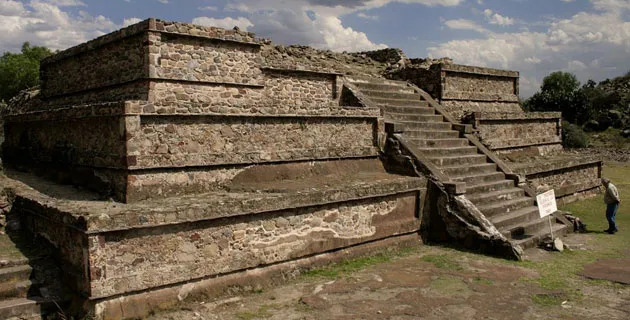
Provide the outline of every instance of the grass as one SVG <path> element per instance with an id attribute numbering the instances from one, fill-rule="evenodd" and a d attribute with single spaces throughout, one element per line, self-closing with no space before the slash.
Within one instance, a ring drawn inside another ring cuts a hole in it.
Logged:
<path id="1" fill-rule="evenodd" d="M 537 279 L 533 280 L 539 287 L 553 291 L 561 290 L 566 293 L 565 297 L 560 298 L 553 296 L 537 295 L 532 298 L 536 304 L 543 306 L 559 305 L 561 299 L 579 301 L 583 299 L 582 288 L 589 285 L 600 286 L 612 286 L 609 281 L 589 280 L 578 275 L 586 265 L 605 258 L 616 258 L 622 256 L 622 252 L 629 249 L 628 244 L 630 240 L 630 205 L 624 203 L 624 197 L 630 204 L 630 166 L 619 164 L 609 164 L 604 168 L 603 175 L 611 178 L 612 182 L 618 187 L 622 198 L 622 202 L 617 215 L 617 222 L 621 231 L 612 236 L 601 231 L 608 228 L 605 216 L 605 206 L 603 202 L 603 195 L 564 206 L 560 210 L 569 211 L 581 219 L 587 226 L 587 230 L 591 232 L 592 238 L 588 244 L 589 250 L 579 250 L 553 254 L 550 258 L 543 261 L 529 261 L 517 262 L 517 264 L 537 271 L 541 276 Z"/>
<path id="2" fill-rule="evenodd" d="M 626 149 L 630 148 L 630 138 L 625 138 L 620 135 L 621 130 L 610 127 L 606 130 L 601 132 L 597 132 L 587 133 L 590 139 L 590 146 L 597 148 L 607 148 Z"/>
<path id="3" fill-rule="evenodd" d="M 455 261 L 455 257 L 447 254 L 441 254 L 439 255 L 427 255 L 422 257 L 421 259 L 426 262 L 433 263 L 436 268 L 448 270 L 462 270 L 463 268 Z"/>
<path id="4" fill-rule="evenodd" d="M 237 319 L 244 320 L 248 320 L 265 318 L 269 318 L 273 315 L 270 310 L 271 309 L 272 309 L 277 307 L 273 305 L 262 305 L 254 312 L 244 311 L 246 312 L 239 312 L 235 315 Z"/>
<path id="5" fill-rule="evenodd" d="M 402 249 L 389 250 L 385 250 L 375 255 L 356 258 L 354 259 L 347 260 L 321 268 L 312 269 L 303 273 L 303 276 L 307 277 L 324 278 L 337 279 L 370 266 L 383 263 L 388 262 L 395 258 L 407 256 L 413 253 L 418 249 L 415 248 L 400 248 Z"/>

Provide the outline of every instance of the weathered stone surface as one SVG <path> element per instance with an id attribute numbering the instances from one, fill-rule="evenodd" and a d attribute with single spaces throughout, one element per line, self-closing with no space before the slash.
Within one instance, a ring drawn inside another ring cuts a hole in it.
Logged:
<path id="1" fill-rule="evenodd" d="M 104 296 L 185 281 L 292 259 L 364 242 L 416 231 L 419 226 L 419 192 L 425 183 L 424 179 L 398 177 L 384 174 L 390 178 L 374 180 L 374 175 L 361 178 L 338 189 L 325 186 L 284 193 L 221 193 L 207 194 L 201 197 L 186 197 L 127 205 L 103 201 L 66 200 L 62 196 L 63 188 L 46 189 L 50 196 L 41 193 L 17 181 L 2 177 L 2 185 L 10 188 L 17 198 L 13 209 L 25 216 L 27 227 L 37 233 L 44 235 L 60 249 L 74 287 L 92 297 Z M 30 183 L 38 189 L 49 187 L 36 178 L 31 178 Z"/>
<path id="2" fill-rule="evenodd" d="M 47 121 L 10 122 L 5 123 L 6 128 L 11 134 L 7 135 L 4 146 L 4 159 L 15 164 L 24 165 L 41 162 L 91 166 L 100 167 L 122 167 L 125 154 L 124 137 L 124 122 L 122 117 L 91 117 L 89 118 L 59 120 L 55 122 Z"/>
<path id="3" fill-rule="evenodd" d="M 138 162 L 130 168 L 142 168 L 199 166 L 277 161 L 370 156 L 376 155 L 376 143 L 373 136 L 374 122 L 369 120 L 344 118 L 299 119 L 285 118 L 257 118 L 227 117 L 193 119 L 165 117 L 144 118 L 140 127 L 141 134 L 131 139 L 129 145 L 129 155 L 136 156 Z"/>
<path id="4" fill-rule="evenodd" d="M 565 152 L 560 154 L 556 152 L 549 155 L 542 156 L 538 155 L 517 157 L 516 154 L 507 157 L 509 166 L 517 173 L 522 176 L 526 177 L 528 186 L 537 193 L 541 193 L 550 189 L 554 189 L 557 198 L 566 204 L 599 193 L 602 163 L 601 158 L 593 156 L 577 156 L 574 154 Z"/>
<path id="5" fill-rule="evenodd" d="M 496 102 L 478 101 L 469 101 L 449 100 L 445 100 L 440 103 L 451 115 L 457 119 L 463 119 L 464 117 L 472 112 L 505 112 L 514 113 L 523 112 L 521 106 L 517 103 L 494 101 Z"/>
<path id="6" fill-rule="evenodd" d="M 64 59 L 60 58 L 65 54 L 56 57 L 43 60 L 41 66 L 41 94 L 45 97 L 52 97 L 127 82 L 148 76 L 145 66 L 147 46 L 143 43 L 147 40 L 146 34 L 140 34 L 121 39 L 113 43 L 107 44 L 97 50 L 85 50 L 79 54 L 69 55 Z M 108 59 L 102 59 L 105 54 Z"/>
<path id="7" fill-rule="evenodd" d="M 157 34 L 151 49 L 156 54 L 150 53 L 149 59 L 152 77 L 164 79 L 194 81 L 251 84 L 261 84 L 260 58 L 258 53 L 259 47 L 242 43 L 230 42 L 219 42 L 213 43 L 199 37 L 184 37 L 165 34 Z"/>
<path id="8" fill-rule="evenodd" d="M 248 216 L 234 219 L 229 225 L 210 223 L 201 223 L 171 227 L 167 230 L 156 230 L 150 233 L 133 231 L 104 236 L 104 243 L 99 240 L 99 236 L 91 236 L 90 254 L 91 270 L 103 270 L 92 273 L 100 275 L 91 279 L 91 296 L 100 297 L 199 278 L 288 260 L 298 257 L 375 239 L 386 235 L 413 232 L 418 226 L 414 211 L 415 195 L 405 197 L 395 196 L 320 207 L 299 209 L 260 216 Z M 274 223 L 280 216 L 291 221 L 288 225 L 270 230 L 264 228 L 265 224 Z M 396 219 L 394 230 L 384 222 Z"/>

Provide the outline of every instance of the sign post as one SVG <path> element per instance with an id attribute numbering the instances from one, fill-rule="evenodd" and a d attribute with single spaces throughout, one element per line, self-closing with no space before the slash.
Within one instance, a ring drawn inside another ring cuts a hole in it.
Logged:
<path id="1" fill-rule="evenodd" d="M 539 211 L 540 217 L 543 218 L 547 216 L 549 220 L 550 231 L 553 242 L 554 238 L 551 220 L 551 215 L 557 210 L 557 206 L 556 202 L 555 193 L 553 189 L 552 189 L 544 193 L 537 195 L 536 199 Z"/>

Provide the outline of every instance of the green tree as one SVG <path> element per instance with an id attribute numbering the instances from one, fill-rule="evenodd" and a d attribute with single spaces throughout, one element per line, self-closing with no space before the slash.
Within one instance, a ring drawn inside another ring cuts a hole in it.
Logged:
<path id="1" fill-rule="evenodd" d="M 541 87 L 541 91 L 536 93 L 524 103 L 524 109 L 531 111 L 560 111 L 565 119 L 572 123 L 583 123 L 589 120 L 591 116 L 584 93 L 580 89 L 580 84 L 574 74 L 559 71 L 552 73 L 543 79 L 543 83 Z"/>
<path id="2" fill-rule="evenodd" d="M 39 46 L 32 46 L 26 41 L 22 46 L 21 53 L 15 53 L 5 52 L 0 58 L 0 101 L 6 102 L 22 90 L 35 86 L 39 84 L 39 66 L 42 59 L 53 54 L 51 50 L 47 48 Z"/>

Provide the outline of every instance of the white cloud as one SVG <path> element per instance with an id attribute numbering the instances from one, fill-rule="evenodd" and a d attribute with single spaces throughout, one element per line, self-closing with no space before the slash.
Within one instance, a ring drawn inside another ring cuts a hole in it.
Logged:
<path id="1" fill-rule="evenodd" d="M 391 3 L 419 4 L 427 6 L 456 6 L 462 4 L 465 0 L 294 0 L 290 1 L 282 0 L 230 0 L 224 8 L 229 11 L 237 11 L 249 18 L 253 25 L 252 31 L 263 37 L 272 37 L 274 42 L 286 44 L 305 44 L 320 48 L 338 51 L 351 51 L 384 48 L 385 44 L 371 42 L 364 32 L 344 26 L 339 17 L 344 15 L 355 14 L 359 17 L 366 19 L 377 19 L 376 16 L 367 15 L 365 12 L 371 9 L 380 8 Z"/>
<path id="2" fill-rule="evenodd" d="M 378 16 L 374 15 L 368 15 L 362 12 L 358 12 L 360 13 L 357 13 L 357 17 L 358 17 L 369 20 L 378 20 Z"/>
<path id="3" fill-rule="evenodd" d="M 370 41 L 365 33 L 355 31 L 351 28 L 343 26 L 339 18 L 330 16 L 318 17 L 313 22 L 315 27 L 321 34 L 320 42 L 310 43 L 317 48 L 333 48 L 338 51 L 361 51 L 378 49 L 382 49 L 388 46 L 384 44 L 375 44 Z"/>
<path id="4" fill-rule="evenodd" d="M 503 16 L 499 14 L 494 12 L 490 9 L 486 9 L 485 11 L 484 9 L 484 16 L 485 14 L 487 20 L 490 24 L 494 24 L 503 26 L 512 25 L 514 24 L 514 19 L 509 17 Z"/>
<path id="5" fill-rule="evenodd" d="M 242 30 L 247 31 L 247 28 L 252 27 L 253 25 L 250 20 L 244 17 L 239 17 L 235 19 L 230 17 L 220 19 L 207 17 L 197 17 L 192 20 L 192 23 L 205 26 L 213 26 L 227 29 L 231 29 L 236 26 Z"/>
<path id="6" fill-rule="evenodd" d="M 202 11 L 218 11 L 218 7 L 214 6 L 205 6 L 197 8 Z"/>
<path id="7" fill-rule="evenodd" d="M 488 32 L 486 29 L 480 26 L 473 21 L 465 19 L 453 19 L 455 20 L 450 20 L 444 21 L 444 23 L 447 27 L 451 29 L 462 30 L 471 30 L 476 31 L 481 33 L 485 33 Z"/>
<path id="8" fill-rule="evenodd" d="M 122 26 L 124 27 L 132 25 L 138 23 L 142 21 L 142 19 L 135 17 L 131 17 L 133 18 L 127 18 L 123 20 Z"/>
<path id="9" fill-rule="evenodd" d="M 430 56 L 436 57 L 449 56 L 457 63 L 501 68 L 521 71 L 521 75 L 528 78 L 528 84 L 536 83 L 552 71 L 563 70 L 574 72 L 583 83 L 589 79 L 601 79 L 617 76 L 630 69 L 630 62 L 627 58 L 630 54 L 630 22 L 624 20 L 624 13 L 630 9 L 630 1 L 598 0 L 591 0 L 596 12 L 581 12 L 568 19 L 555 20 L 542 32 L 523 31 L 511 33 L 487 33 L 483 39 L 455 40 L 442 43 L 428 49 Z M 524 86 L 521 91 L 524 96 L 529 96 L 539 88 L 531 86 Z"/>
<path id="10" fill-rule="evenodd" d="M 26 10 L 21 2 L 9 0 L 4 0 L 6 1 L 0 1 L 0 16 L 13 16 L 22 14 Z"/>
<path id="11" fill-rule="evenodd" d="M 630 10 L 630 1 L 626 0 L 591 0 L 592 3 L 595 9 L 605 11 L 613 11 Z"/>
<path id="12" fill-rule="evenodd" d="M 156 0 L 159 2 L 163 4 L 168 4 L 169 2 L 169 0 Z"/>
<path id="13" fill-rule="evenodd" d="M 68 6 L 85 6 L 87 5 L 83 2 L 78 0 L 46 0 L 44 1 L 53 5 L 61 7 Z"/>
<path id="14" fill-rule="evenodd" d="M 0 52 L 10 51 L 15 52 L 19 51 L 23 42 L 27 41 L 34 45 L 45 46 L 54 50 L 61 50 L 97 37 L 122 27 L 104 16 L 93 16 L 84 11 L 72 15 L 61 8 L 71 6 L 82 6 L 82 2 L 69 0 L 33 0 L 24 4 L 16 1 L 6 0 L 0 0 L 0 35 Z"/>

